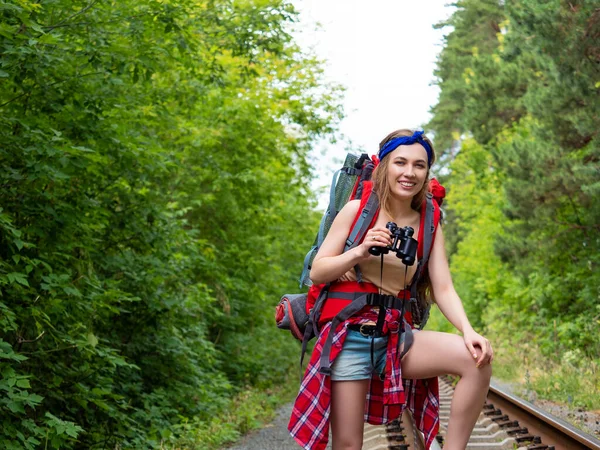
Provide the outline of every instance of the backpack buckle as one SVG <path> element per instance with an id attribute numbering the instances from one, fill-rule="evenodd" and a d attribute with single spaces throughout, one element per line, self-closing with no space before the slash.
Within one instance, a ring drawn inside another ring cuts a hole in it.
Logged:
<path id="1" fill-rule="evenodd" d="M 375 326 L 371 324 L 363 323 L 362 325 L 361 323 L 359 330 L 360 334 L 364 336 L 364 337 L 368 337 L 373 336 L 375 330 Z"/>
<path id="2" fill-rule="evenodd" d="M 366 301 L 367 305 L 372 306 L 376 306 L 383 307 L 386 309 L 400 309 L 402 304 L 405 300 L 398 298 L 393 295 L 386 295 L 375 293 L 368 293 Z"/>

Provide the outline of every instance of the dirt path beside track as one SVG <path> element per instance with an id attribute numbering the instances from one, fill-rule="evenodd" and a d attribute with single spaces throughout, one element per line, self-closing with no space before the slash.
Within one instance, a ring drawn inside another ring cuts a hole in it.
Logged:
<path id="1" fill-rule="evenodd" d="M 226 450 L 297 450 L 301 449 L 289 434 L 287 430 L 287 426 L 292 410 L 292 405 L 291 403 L 280 408 L 277 412 L 272 422 L 257 430 L 245 436 L 241 441 Z M 365 429 L 363 450 L 379 450 L 388 448 L 388 442 L 385 436 L 385 427 L 365 424 Z M 326 449 L 331 450 L 331 439 Z"/>
<path id="2" fill-rule="evenodd" d="M 229 447 L 228 450 L 299 450 L 301 447 L 297 445 L 293 439 L 289 434 L 287 430 L 287 426 L 292 410 L 292 405 L 291 403 L 280 408 L 277 412 L 273 420 L 262 428 L 246 435 L 240 442 L 236 443 L 233 447 Z"/>

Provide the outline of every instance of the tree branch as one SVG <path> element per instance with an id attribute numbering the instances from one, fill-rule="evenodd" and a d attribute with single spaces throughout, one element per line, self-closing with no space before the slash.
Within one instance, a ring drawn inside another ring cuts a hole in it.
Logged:
<path id="1" fill-rule="evenodd" d="M 2 104 L 0 104 L 0 108 L 28 94 L 31 91 L 26 91 L 18 96 L 13 98 L 10 100 Z"/>
<path id="2" fill-rule="evenodd" d="M 105 73 L 101 71 L 96 72 L 91 72 L 61 80 L 56 81 L 52 83 L 42 86 L 41 87 L 45 88 L 50 87 L 55 85 L 75 79 L 81 78 L 85 77 Z M 32 89 L 21 94 L 2 104 L 0 104 L 0 108 L 26 95 L 31 94 L 35 85 Z"/>
<path id="3" fill-rule="evenodd" d="M 45 332 L 44 330 L 41 334 L 34 339 L 29 339 L 31 340 L 25 339 L 23 339 L 23 338 L 19 336 L 16 341 L 20 344 L 25 343 L 33 343 L 39 340 L 44 336 Z"/>
<path id="4" fill-rule="evenodd" d="M 73 14 L 63 21 L 58 24 L 44 27 L 45 28 L 49 30 L 51 30 L 59 27 L 66 26 L 67 22 L 79 15 L 83 14 L 87 11 L 95 4 L 100 0 L 93 0 L 92 2 L 85 7 L 79 11 Z"/>
<path id="5" fill-rule="evenodd" d="M 146 16 L 151 15 L 155 15 L 160 14 L 160 12 L 152 11 L 151 12 L 129 16 L 114 15 L 115 19 L 113 20 L 108 20 L 97 22 L 77 22 L 71 23 L 63 22 L 56 25 L 43 26 L 44 29 L 50 31 L 56 28 L 65 27 L 79 26 L 92 25 L 100 25 L 116 23 L 123 20 L 128 20 L 135 19 Z"/>
<path id="6" fill-rule="evenodd" d="M 76 344 L 66 347 L 40 351 L 30 352 L 20 352 L 25 355 L 30 355 L 43 354 L 61 351 L 73 349 L 79 347 L 77 346 L 79 345 Z"/>

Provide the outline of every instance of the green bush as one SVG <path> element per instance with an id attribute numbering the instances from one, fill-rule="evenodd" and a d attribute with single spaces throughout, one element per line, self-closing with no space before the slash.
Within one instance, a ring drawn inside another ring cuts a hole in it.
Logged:
<path id="1" fill-rule="evenodd" d="M 513 379 L 517 374 L 503 364 L 523 366 L 522 360 L 535 360 L 524 367 L 542 367 L 543 372 L 532 375 L 540 395 L 558 400 L 566 392 L 588 407 L 598 408 L 597 388 L 587 380 L 598 380 L 585 368 L 597 366 L 600 353 L 600 312 L 598 308 L 600 248 L 600 208 L 597 199 L 600 148 L 597 134 L 599 106 L 594 34 L 598 28 L 598 11 L 586 1 L 574 7 L 559 1 L 508 2 L 461 0 L 452 16 L 439 27 L 450 26 L 436 72 L 441 92 L 430 126 L 436 134 L 436 144 L 445 168 L 444 177 L 449 190 L 447 233 L 454 281 L 474 325 L 485 333 L 498 350 L 497 372 Z M 564 365 L 565 360 L 578 363 Z"/>
<path id="2" fill-rule="evenodd" d="M 272 310 L 282 292 L 294 287 L 305 249 L 310 245 L 318 221 L 309 187 L 308 152 L 313 141 L 331 132 L 339 116 L 338 89 L 330 85 L 325 96 L 315 88 L 321 84 L 320 62 L 300 53 L 287 31 L 296 14 L 290 3 L 277 0 L 240 2 L 163 0 L 104 2 L 14 0 L 0 6 L 0 382 L 0 443 L 16 450 L 39 448 L 159 448 L 162 442 L 188 430 L 178 426 L 184 423 L 208 424 L 248 384 L 265 388 L 283 380 L 297 346 L 272 325 Z"/>

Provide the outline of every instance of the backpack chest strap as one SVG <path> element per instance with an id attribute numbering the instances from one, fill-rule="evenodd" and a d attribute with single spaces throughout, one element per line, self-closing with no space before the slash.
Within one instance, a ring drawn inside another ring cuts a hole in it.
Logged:
<path id="1" fill-rule="evenodd" d="M 330 292 L 327 297 L 330 299 L 340 299 L 354 301 L 364 296 L 365 297 L 365 306 L 370 306 L 383 307 L 387 309 L 396 309 L 400 310 L 402 307 L 402 303 L 410 302 L 410 299 L 402 299 L 392 295 L 381 294 L 377 293 L 351 292 Z"/>

